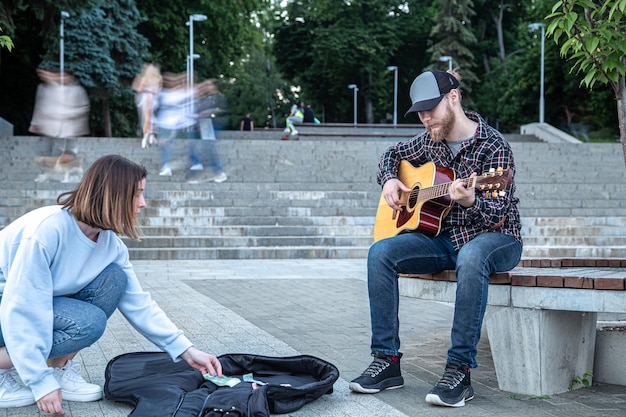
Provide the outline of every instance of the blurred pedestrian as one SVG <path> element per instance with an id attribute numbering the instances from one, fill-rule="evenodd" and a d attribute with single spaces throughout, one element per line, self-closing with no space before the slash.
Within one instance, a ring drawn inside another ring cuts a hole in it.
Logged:
<path id="1" fill-rule="evenodd" d="M 200 152 L 198 152 L 196 142 L 190 143 L 190 154 L 193 164 L 190 169 L 187 180 L 190 183 L 197 183 L 210 180 L 220 183 L 226 181 L 227 177 L 221 166 L 216 147 L 217 132 L 222 131 L 226 126 L 228 122 L 228 106 L 225 96 L 220 92 L 215 79 L 208 79 L 198 85 L 196 94 L 198 98 L 196 105 L 197 114 L 200 131 Z M 207 176 L 204 171 L 204 162 L 210 165 L 212 172 L 212 176 Z"/>
<path id="2" fill-rule="evenodd" d="M 34 108 L 29 132 L 40 135 L 54 137 L 75 137 L 89 134 L 89 119 L 90 103 L 86 91 L 76 80 L 72 73 L 65 72 L 62 77 L 60 72 L 56 70 L 38 69 L 37 73 L 42 82 L 37 89 Z"/>
<path id="3" fill-rule="evenodd" d="M 41 81 L 37 89 L 33 113 L 29 131 L 34 134 L 52 137 L 50 143 L 51 149 L 49 154 L 36 157 L 35 160 L 44 171 L 36 177 L 35 182 L 46 182 L 51 176 L 58 177 L 63 182 L 69 182 L 80 178 L 83 173 L 83 158 L 78 155 L 78 150 L 72 138 L 89 134 L 89 119 L 90 103 L 86 91 L 77 81 L 73 74 L 66 72 L 62 75 L 57 69 L 47 69 L 39 68 L 37 73 Z"/>
<path id="4" fill-rule="evenodd" d="M 241 121 L 240 124 L 240 130 L 243 131 L 254 131 L 254 122 L 250 116 L 250 115 L 249 111 Z"/>
<path id="5" fill-rule="evenodd" d="M 133 81 L 132 88 L 136 93 L 135 101 L 138 112 L 140 124 L 142 131 L 142 140 L 141 144 L 143 149 L 156 143 L 154 125 L 154 114 L 158 96 L 162 88 L 162 78 L 159 65 L 154 64 L 146 64 L 141 73 L 137 75 Z"/>
<path id="6" fill-rule="evenodd" d="M 183 130 L 193 127 L 196 123 L 195 115 L 190 112 L 190 104 L 193 103 L 193 92 L 186 88 L 186 74 L 182 74 L 164 73 L 162 77 L 163 81 L 163 87 L 158 97 L 158 109 L 156 115 L 156 120 L 157 134 L 161 150 L 161 169 L 158 175 L 165 176 L 172 176 L 172 167 L 170 163 L 172 150 L 174 145 L 174 141 Z"/>

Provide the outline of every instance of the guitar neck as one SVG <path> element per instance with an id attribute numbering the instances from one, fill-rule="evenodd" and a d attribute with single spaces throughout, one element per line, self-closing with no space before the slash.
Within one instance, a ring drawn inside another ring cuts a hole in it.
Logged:
<path id="1" fill-rule="evenodd" d="M 414 200 L 418 202 L 430 200 L 438 198 L 449 195 L 449 189 L 452 183 L 451 181 L 443 183 L 428 187 L 412 190 L 409 198 Z M 472 178 L 468 178 L 464 179 L 467 188 L 475 188 L 476 184 L 476 177 Z"/>

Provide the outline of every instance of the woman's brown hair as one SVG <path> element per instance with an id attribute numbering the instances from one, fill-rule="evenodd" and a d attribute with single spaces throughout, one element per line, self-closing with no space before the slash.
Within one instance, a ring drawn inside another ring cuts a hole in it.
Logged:
<path id="1" fill-rule="evenodd" d="M 90 226 L 112 231 L 138 240 L 139 231 L 134 198 L 138 198 L 138 187 L 140 182 L 147 177 L 147 171 L 145 167 L 119 155 L 107 155 L 99 158 L 91 165 L 74 191 L 62 193 L 57 198 L 57 203 L 70 210 L 74 217 Z"/>

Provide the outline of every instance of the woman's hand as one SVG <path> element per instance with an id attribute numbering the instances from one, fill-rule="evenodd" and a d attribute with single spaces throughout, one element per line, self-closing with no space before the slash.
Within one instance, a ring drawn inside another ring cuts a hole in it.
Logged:
<path id="1" fill-rule="evenodd" d="M 183 359 L 192 367 L 200 371 L 203 375 L 208 374 L 220 377 L 222 376 L 222 368 L 221 364 L 215 355 L 208 354 L 199 350 L 193 346 L 192 346 L 179 356 Z"/>
<path id="2" fill-rule="evenodd" d="M 62 393 L 60 388 L 46 395 L 37 401 L 37 405 L 40 411 L 46 413 L 63 415 L 65 412 L 62 406 Z"/>

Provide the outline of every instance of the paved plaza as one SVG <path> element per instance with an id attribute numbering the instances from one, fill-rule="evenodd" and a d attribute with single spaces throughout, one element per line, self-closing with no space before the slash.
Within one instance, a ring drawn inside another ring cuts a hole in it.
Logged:
<path id="1" fill-rule="evenodd" d="M 452 305 L 402 297 L 400 314 L 405 388 L 372 395 L 353 394 L 348 390 L 348 383 L 369 365 L 369 312 L 367 296 L 365 260 L 296 260 L 135 261 L 135 268 L 144 287 L 199 348 L 218 355 L 228 353 L 248 353 L 277 356 L 304 354 L 315 355 L 336 365 L 342 373 L 332 392 L 289 416 L 310 417 L 498 416 L 618 417 L 626 415 L 626 387 L 598 385 L 544 398 L 535 398 L 503 392 L 498 389 L 486 333 L 479 346 L 479 368 L 471 372 L 476 397 L 460 410 L 427 405 L 423 398 L 442 373 L 448 342 L 453 310 Z M 129 352 L 157 349 L 139 335 L 117 311 L 110 321 L 105 335 L 98 343 L 82 352 L 79 357 L 84 373 L 92 382 L 103 384 L 105 364 L 117 355 Z M 66 416 L 81 417 L 123 417 L 131 412 L 131 406 L 104 400 L 91 403 L 65 402 Z M 41 416 L 35 406 L 0 410 L 0 416 Z"/>

